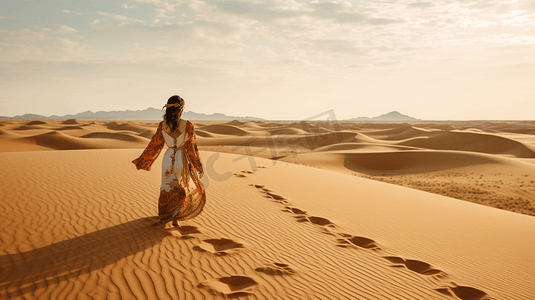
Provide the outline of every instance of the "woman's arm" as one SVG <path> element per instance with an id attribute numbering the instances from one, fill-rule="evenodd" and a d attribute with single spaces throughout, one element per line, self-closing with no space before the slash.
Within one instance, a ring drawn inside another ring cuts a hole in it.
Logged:
<path id="1" fill-rule="evenodd" d="M 202 164 L 200 158 L 196 139 L 196 135 L 194 129 L 194 127 L 192 123 L 188 121 L 187 127 L 188 139 L 187 143 L 186 148 L 192 164 L 195 169 L 198 173 L 203 174 L 204 172 Z"/>
<path id="2" fill-rule="evenodd" d="M 141 169 L 145 170 L 150 171 L 152 163 L 154 162 L 159 155 L 162 149 L 165 142 L 162 133 L 162 127 L 163 121 L 160 123 L 156 132 L 153 136 L 151 140 L 146 148 L 143 152 L 140 157 L 132 161 L 136 166 L 138 170 Z"/>

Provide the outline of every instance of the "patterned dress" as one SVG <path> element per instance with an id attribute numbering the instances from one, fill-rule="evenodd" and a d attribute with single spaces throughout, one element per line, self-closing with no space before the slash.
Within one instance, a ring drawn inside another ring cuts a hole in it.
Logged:
<path id="1" fill-rule="evenodd" d="M 204 207 L 206 200 L 206 195 L 204 187 L 200 181 L 197 173 L 203 173 L 203 169 L 198 152 L 196 137 L 193 124 L 188 121 L 184 132 L 178 138 L 173 138 L 162 129 L 164 120 L 159 125 L 157 130 L 150 142 L 140 157 L 132 161 L 138 169 L 150 170 L 152 163 L 157 159 L 165 143 L 169 148 L 165 152 L 162 163 L 162 180 L 160 188 L 160 194 L 158 202 L 158 210 L 160 221 L 164 223 L 175 220 L 181 221 L 193 218 L 200 214 Z"/>

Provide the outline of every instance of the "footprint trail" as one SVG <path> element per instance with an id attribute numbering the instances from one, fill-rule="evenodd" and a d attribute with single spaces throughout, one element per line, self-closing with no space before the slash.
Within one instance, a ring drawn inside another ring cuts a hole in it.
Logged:
<path id="1" fill-rule="evenodd" d="M 284 206 L 283 211 L 292 215 L 298 223 L 309 223 L 318 226 L 323 232 L 333 236 L 336 238 L 334 245 L 343 248 L 351 248 L 369 250 L 380 255 L 385 250 L 374 240 L 366 237 L 340 232 L 338 226 L 326 218 L 318 216 L 309 216 L 306 211 L 291 205 L 289 200 L 282 196 L 275 193 L 268 189 L 264 185 L 254 184 L 250 184 L 267 198 Z M 423 276 L 431 276 L 442 281 L 442 286 L 436 288 L 435 291 L 453 298 L 463 300 L 496 300 L 484 292 L 476 288 L 465 286 L 460 286 L 451 280 L 446 272 L 433 267 L 428 263 L 413 259 L 406 259 L 395 256 L 383 256 L 384 259 L 388 260 L 393 268 L 404 268 L 408 270 L 419 274 Z M 260 272 L 272 274 L 283 274 L 284 267 L 277 266 L 276 268 L 271 267 L 257 268 L 256 270 Z"/>

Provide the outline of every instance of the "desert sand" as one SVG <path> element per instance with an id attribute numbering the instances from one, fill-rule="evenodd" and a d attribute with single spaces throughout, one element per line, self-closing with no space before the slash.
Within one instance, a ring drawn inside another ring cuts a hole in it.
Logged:
<path id="1" fill-rule="evenodd" d="M 417 122 L 411 123 L 305 122 L 195 122 L 201 156 L 207 175 L 207 206 L 199 217 L 182 223 L 180 227 L 155 227 L 162 158 L 157 159 L 151 171 L 138 171 L 130 161 L 139 155 L 155 131 L 158 122 L 66 120 L 4 120 L 0 122 L 0 299 L 408 299 L 509 299 L 514 300 L 533 299 L 535 287 L 535 122 Z"/>

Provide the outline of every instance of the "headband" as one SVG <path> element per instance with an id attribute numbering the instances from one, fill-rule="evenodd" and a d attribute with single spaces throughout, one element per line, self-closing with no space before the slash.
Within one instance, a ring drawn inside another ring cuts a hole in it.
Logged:
<path id="1" fill-rule="evenodd" d="M 167 104 L 162 107 L 162 109 L 172 107 L 181 107 L 184 105 L 181 103 L 175 103 L 171 104 Z"/>

